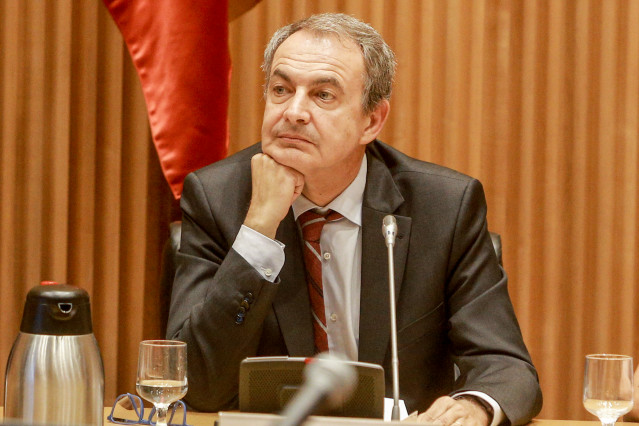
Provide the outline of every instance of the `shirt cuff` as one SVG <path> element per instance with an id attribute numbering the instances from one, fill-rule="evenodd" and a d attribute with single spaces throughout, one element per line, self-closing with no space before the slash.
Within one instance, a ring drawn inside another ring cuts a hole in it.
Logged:
<path id="1" fill-rule="evenodd" d="M 273 283 L 279 274 L 284 264 L 285 259 L 284 250 L 285 245 L 278 241 L 271 239 L 247 226 L 242 225 L 234 242 L 232 248 L 237 252 L 265 279 Z"/>
<path id="2" fill-rule="evenodd" d="M 500 424 L 505 420 L 505 416 L 502 409 L 499 405 L 493 398 L 486 394 L 482 392 L 476 391 L 466 391 L 457 393 L 452 396 L 454 398 L 458 398 L 464 395 L 471 395 L 480 399 L 488 404 L 492 408 L 493 412 L 492 423 L 491 421 L 490 426 L 495 426 Z"/>

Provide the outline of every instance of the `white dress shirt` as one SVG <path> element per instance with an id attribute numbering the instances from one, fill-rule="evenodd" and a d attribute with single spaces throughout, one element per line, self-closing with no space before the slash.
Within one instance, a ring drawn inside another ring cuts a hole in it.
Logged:
<path id="1" fill-rule="evenodd" d="M 338 212 L 343 215 L 344 219 L 325 224 L 320 237 L 320 246 L 322 253 L 322 276 L 329 351 L 343 353 L 348 359 L 356 361 L 358 357 L 359 325 L 361 279 L 361 258 L 362 242 L 361 229 L 362 223 L 361 216 L 367 171 L 366 157 L 364 156 L 357 176 L 345 190 L 325 207 L 319 207 L 301 195 L 292 204 L 295 220 L 304 212 L 313 209 L 320 213 L 330 209 Z M 232 247 L 267 280 L 274 282 L 284 264 L 284 245 L 246 226 L 242 225 Z M 499 424 L 504 418 L 503 412 L 496 401 L 491 397 L 481 392 L 464 392 L 453 396 L 457 397 L 466 394 L 477 396 L 489 403 L 494 411 L 492 426 Z"/>

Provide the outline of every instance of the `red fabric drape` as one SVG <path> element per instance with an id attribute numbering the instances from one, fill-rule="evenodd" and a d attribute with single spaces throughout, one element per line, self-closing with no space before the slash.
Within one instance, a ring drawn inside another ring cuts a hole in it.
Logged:
<path id="1" fill-rule="evenodd" d="M 175 197 L 180 198 L 184 177 L 190 172 L 226 156 L 228 142 L 227 108 L 229 92 L 230 62 L 228 47 L 228 21 L 227 0 L 103 0 L 124 38 L 140 78 L 146 102 L 152 135 L 164 174 Z"/>

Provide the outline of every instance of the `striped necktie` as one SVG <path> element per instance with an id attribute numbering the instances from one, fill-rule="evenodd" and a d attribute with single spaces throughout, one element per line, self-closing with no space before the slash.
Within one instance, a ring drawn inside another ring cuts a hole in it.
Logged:
<path id="1" fill-rule="evenodd" d="M 322 279 L 322 254 L 320 246 L 320 238 L 323 227 L 327 223 L 339 220 L 344 217 L 339 213 L 329 210 L 324 214 L 320 214 L 310 210 L 305 212 L 298 217 L 298 221 L 301 228 L 304 242 L 303 248 L 303 252 L 306 269 L 306 276 L 313 318 L 313 325 L 315 349 L 316 353 L 323 352 L 328 350 L 327 332 Z"/>

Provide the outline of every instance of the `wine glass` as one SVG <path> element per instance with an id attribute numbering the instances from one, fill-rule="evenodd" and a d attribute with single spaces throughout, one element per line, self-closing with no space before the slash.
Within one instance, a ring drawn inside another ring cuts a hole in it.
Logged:
<path id="1" fill-rule="evenodd" d="M 166 340 L 149 340 L 140 342 L 138 364 L 138 372 L 136 388 L 139 395 L 146 400 L 154 404 L 157 414 L 157 426 L 166 426 L 166 418 L 169 405 L 180 399 L 186 394 L 188 386 L 186 373 L 187 365 L 186 343 L 178 341 Z"/>
<path id="2" fill-rule="evenodd" d="M 599 354 L 586 355 L 583 392 L 583 403 L 586 410 L 598 417 L 604 426 L 613 426 L 619 417 L 629 412 L 633 406 L 633 362 L 632 357 L 623 355 Z"/>

